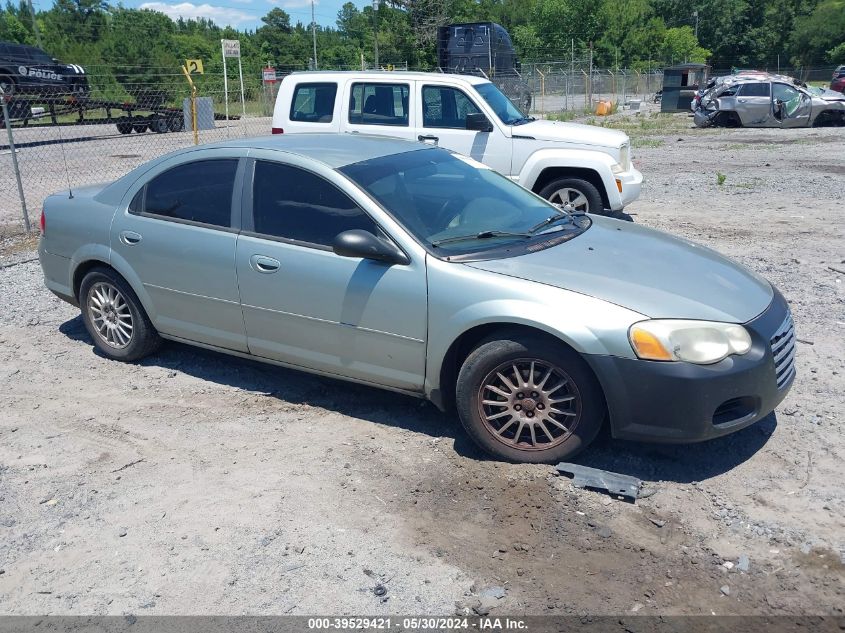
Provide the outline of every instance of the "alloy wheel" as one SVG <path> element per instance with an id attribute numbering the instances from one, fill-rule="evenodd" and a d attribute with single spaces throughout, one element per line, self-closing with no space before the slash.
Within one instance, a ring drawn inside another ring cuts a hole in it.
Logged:
<path id="1" fill-rule="evenodd" d="M 579 391 L 571 377 L 558 367 L 543 360 L 526 358 L 503 363 L 491 371 L 482 382 L 478 394 L 478 405 L 480 417 L 487 429 L 495 439 L 512 448 L 527 451 L 546 450 L 562 443 L 570 437 L 580 421 L 582 405 Z"/>
<path id="2" fill-rule="evenodd" d="M 569 204 L 576 211 L 586 213 L 590 211 L 588 198 L 582 192 L 577 189 L 566 187 L 556 191 L 550 196 L 549 201 L 556 204 L 564 205 Z"/>
<path id="3" fill-rule="evenodd" d="M 87 307 L 91 323 L 102 341 L 112 348 L 122 349 L 128 346 L 132 340 L 133 330 L 133 320 L 130 308 L 124 297 L 116 287 L 106 282 L 97 282 L 90 289 L 87 300 Z"/>

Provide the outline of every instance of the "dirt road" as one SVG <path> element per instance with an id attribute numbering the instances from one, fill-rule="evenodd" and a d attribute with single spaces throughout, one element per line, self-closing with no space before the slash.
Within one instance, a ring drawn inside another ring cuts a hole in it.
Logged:
<path id="1" fill-rule="evenodd" d="M 170 344 L 138 366 L 114 363 L 95 354 L 76 310 L 52 297 L 42 286 L 37 261 L 0 268 L 0 612 L 7 614 L 198 614 L 453 613 L 459 608 L 505 614 L 842 614 L 845 607 L 845 492 L 843 488 L 845 375 L 845 220 L 845 133 L 841 130 L 690 130 L 683 116 L 675 126 L 633 133 L 636 160 L 649 181 L 641 199 L 629 209 L 644 224 L 672 231 L 726 253 L 773 281 L 791 302 L 798 331 L 798 379 L 776 414 L 735 435 L 694 446 L 669 447 L 603 440 L 577 461 L 643 478 L 650 496 L 629 504 L 574 487 L 549 467 L 498 464 L 477 453 L 452 417 L 414 399 Z M 32 245 L 11 237 L 2 242 L 1 267 L 33 257 Z"/>

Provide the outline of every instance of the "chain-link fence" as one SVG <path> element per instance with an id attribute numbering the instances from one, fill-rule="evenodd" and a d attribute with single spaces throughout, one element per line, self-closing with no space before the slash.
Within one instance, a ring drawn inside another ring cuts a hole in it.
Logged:
<path id="1" fill-rule="evenodd" d="M 598 101 L 611 101 L 615 106 L 622 107 L 638 101 L 648 101 L 661 88 L 663 75 L 662 70 L 644 71 L 629 69 L 598 69 L 568 62 L 523 64 L 522 76 L 532 95 L 532 112 L 540 114 L 551 114 L 563 112 L 594 112 Z"/>
<path id="2" fill-rule="evenodd" d="M 0 116 L 0 137 L 0 234 L 23 228 L 22 210 L 12 152 L 17 161 L 23 193 L 32 223 L 37 225 L 41 202 L 46 196 L 58 190 L 114 180 L 139 165 L 155 157 L 194 144 L 191 91 L 183 76 L 182 82 L 168 81 L 124 84 L 119 92 L 99 88 L 96 78 L 89 78 L 88 87 L 72 90 L 40 86 L 37 91 L 20 87 L 5 101 L 10 125 Z M 271 132 L 271 118 L 278 84 L 245 81 L 243 95 L 237 75 L 229 79 L 227 101 L 222 77 L 205 75 L 197 81 L 196 115 L 198 144 L 231 138 L 267 135 Z"/>

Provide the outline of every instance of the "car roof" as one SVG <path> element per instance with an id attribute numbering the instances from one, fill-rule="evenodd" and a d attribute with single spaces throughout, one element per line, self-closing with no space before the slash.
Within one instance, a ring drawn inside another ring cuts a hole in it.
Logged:
<path id="1" fill-rule="evenodd" d="M 338 168 L 365 160 L 429 148 L 434 146 L 412 141 L 366 134 L 297 133 L 228 140 L 197 146 L 197 149 L 212 148 L 240 148 L 272 150 L 298 155 L 321 162 L 333 168 Z"/>
<path id="2" fill-rule="evenodd" d="M 123 194 L 135 181 L 157 165 L 178 156 L 185 156 L 189 162 L 191 153 L 208 149 L 224 149 L 229 148 L 271 150 L 312 159 L 335 169 L 366 160 L 414 151 L 423 151 L 437 149 L 433 145 L 400 139 L 360 134 L 303 133 L 228 140 L 188 147 L 153 159 L 139 166 L 104 188 L 96 197 L 98 201 L 108 204 L 118 204 Z"/>
<path id="3" fill-rule="evenodd" d="M 285 77 L 301 78 L 311 76 L 319 77 L 324 80 L 338 80 L 359 77 L 370 79 L 390 79 L 410 81 L 427 79 L 431 80 L 444 79 L 462 81 L 468 84 L 475 85 L 489 82 L 489 80 L 481 76 L 449 73 L 413 71 L 389 71 L 372 70 L 368 71 L 296 71 Z"/>

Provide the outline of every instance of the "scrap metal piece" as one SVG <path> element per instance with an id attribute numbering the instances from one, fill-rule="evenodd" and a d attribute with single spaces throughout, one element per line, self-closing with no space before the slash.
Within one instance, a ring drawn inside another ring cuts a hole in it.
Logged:
<path id="1" fill-rule="evenodd" d="M 581 488 L 603 491 L 615 496 L 621 496 L 633 500 L 637 499 L 642 481 L 635 477 L 590 467 L 569 463 L 561 462 L 554 467 L 562 474 L 572 476 L 574 486 Z"/>

